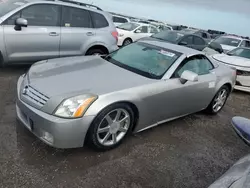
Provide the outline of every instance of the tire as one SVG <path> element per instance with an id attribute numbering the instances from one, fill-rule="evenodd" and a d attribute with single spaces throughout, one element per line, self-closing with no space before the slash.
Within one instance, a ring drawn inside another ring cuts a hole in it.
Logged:
<path id="1" fill-rule="evenodd" d="M 213 99 L 209 105 L 206 109 L 205 111 L 210 114 L 216 114 L 221 111 L 225 104 L 227 100 L 230 93 L 230 92 L 229 88 L 225 85 L 223 86 L 222 86 L 216 94 Z M 220 94 L 221 96 L 223 91 L 226 92 L 226 93 L 223 98 L 223 101 L 221 97 L 221 101 L 219 101 L 220 105 L 217 105 L 216 109 L 215 107 L 214 107 L 217 100 L 218 102 L 218 98 Z"/>
<path id="2" fill-rule="evenodd" d="M 128 38 L 123 41 L 123 46 L 124 46 L 128 45 L 132 43 L 132 40 Z"/>
<path id="3" fill-rule="evenodd" d="M 87 51 L 86 55 L 102 55 L 106 54 L 103 50 L 99 49 L 91 49 Z"/>
<path id="4" fill-rule="evenodd" d="M 89 146 L 96 150 L 102 151 L 106 151 L 115 148 L 120 145 L 125 138 L 131 131 L 133 126 L 134 120 L 134 113 L 132 109 L 128 104 L 122 103 L 118 103 L 107 107 L 99 113 L 95 119 L 94 120 L 89 129 L 87 136 L 87 142 Z M 118 117 L 118 120 L 122 122 L 123 123 L 119 123 L 115 119 Z M 119 110 L 120 112 L 120 117 L 117 116 L 118 112 Z M 110 126 L 108 128 L 108 125 L 112 125 Z M 124 118 L 125 120 L 121 121 Z M 113 138 L 116 137 L 116 139 Z M 98 132 L 99 129 L 99 134 Z"/>

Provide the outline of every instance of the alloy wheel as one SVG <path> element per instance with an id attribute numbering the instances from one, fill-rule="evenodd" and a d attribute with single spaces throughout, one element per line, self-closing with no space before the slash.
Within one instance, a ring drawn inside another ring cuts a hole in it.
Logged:
<path id="1" fill-rule="evenodd" d="M 226 89 L 222 89 L 218 94 L 214 100 L 213 105 L 212 107 L 214 112 L 218 112 L 224 105 L 226 101 L 228 94 Z"/>
<path id="2" fill-rule="evenodd" d="M 129 112 L 127 110 L 120 108 L 118 109 L 113 110 L 106 115 L 102 120 L 98 127 L 97 132 L 97 138 L 99 143 L 105 146 L 110 146 L 114 145 L 123 139 L 129 129 L 130 125 L 131 119 Z"/>

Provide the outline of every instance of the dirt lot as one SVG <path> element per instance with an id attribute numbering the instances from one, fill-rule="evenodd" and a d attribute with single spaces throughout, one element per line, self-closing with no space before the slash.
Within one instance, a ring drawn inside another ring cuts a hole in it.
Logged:
<path id="1" fill-rule="evenodd" d="M 237 160 L 241 157 L 249 153 L 249 149 L 236 135 L 233 131 L 230 125 L 230 120 L 233 115 L 241 115 L 250 118 L 250 95 L 245 93 L 237 92 L 233 93 L 222 112 L 216 116 L 208 116 L 201 113 L 196 114 L 168 123 L 147 131 L 131 136 L 118 149 L 103 153 L 98 153 L 86 148 L 66 150 L 59 150 L 51 148 L 42 143 L 25 129 L 16 122 L 15 105 L 16 82 L 19 75 L 25 71 L 28 67 L 14 67 L 0 70 L 0 187 L 8 188 L 21 187 L 29 188 L 82 187 L 86 188 L 93 187 L 105 187 L 109 188 L 116 187 L 126 187 L 137 188 L 154 187 L 158 188 L 163 187 L 172 188 L 201 188 L 206 187 L 221 175 Z"/>

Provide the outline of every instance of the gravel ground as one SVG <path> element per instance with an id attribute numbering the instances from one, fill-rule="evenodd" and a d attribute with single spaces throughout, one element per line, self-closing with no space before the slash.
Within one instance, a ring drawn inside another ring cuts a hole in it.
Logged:
<path id="1" fill-rule="evenodd" d="M 141 188 L 152 187 L 161 188 L 165 187 L 170 188 L 201 188 L 206 187 L 219 177 L 235 162 L 240 158 L 249 153 L 249 148 L 238 137 L 231 128 L 230 123 L 232 116 L 237 115 L 241 115 L 250 118 L 250 95 L 245 93 L 237 92 L 232 93 L 223 111 L 216 116 L 208 116 L 202 113 L 199 113 L 185 117 L 129 137 L 120 147 L 109 152 L 99 153 L 86 148 L 63 150 L 55 149 L 45 145 L 30 133 L 22 126 L 16 122 L 15 105 L 16 83 L 18 76 L 25 71 L 28 67 L 12 67 L 0 70 L 0 187 L 7 188 L 13 188 L 17 187 L 30 188 L 82 187 L 113 188 L 119 187 Z"/>

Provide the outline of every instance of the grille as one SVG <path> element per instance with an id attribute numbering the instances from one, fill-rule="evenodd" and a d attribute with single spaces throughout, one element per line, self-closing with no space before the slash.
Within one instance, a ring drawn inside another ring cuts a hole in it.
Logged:
<path id="1" fill-rule="evenodd" d="M 23 90 L 22 94 L 28 98 L 30 100 L 35 103 L 36 103 L 41 106 L 44 106 L 49 99 L 50 98 L 40 92 L 29 85 L 27 85 Z"/>

